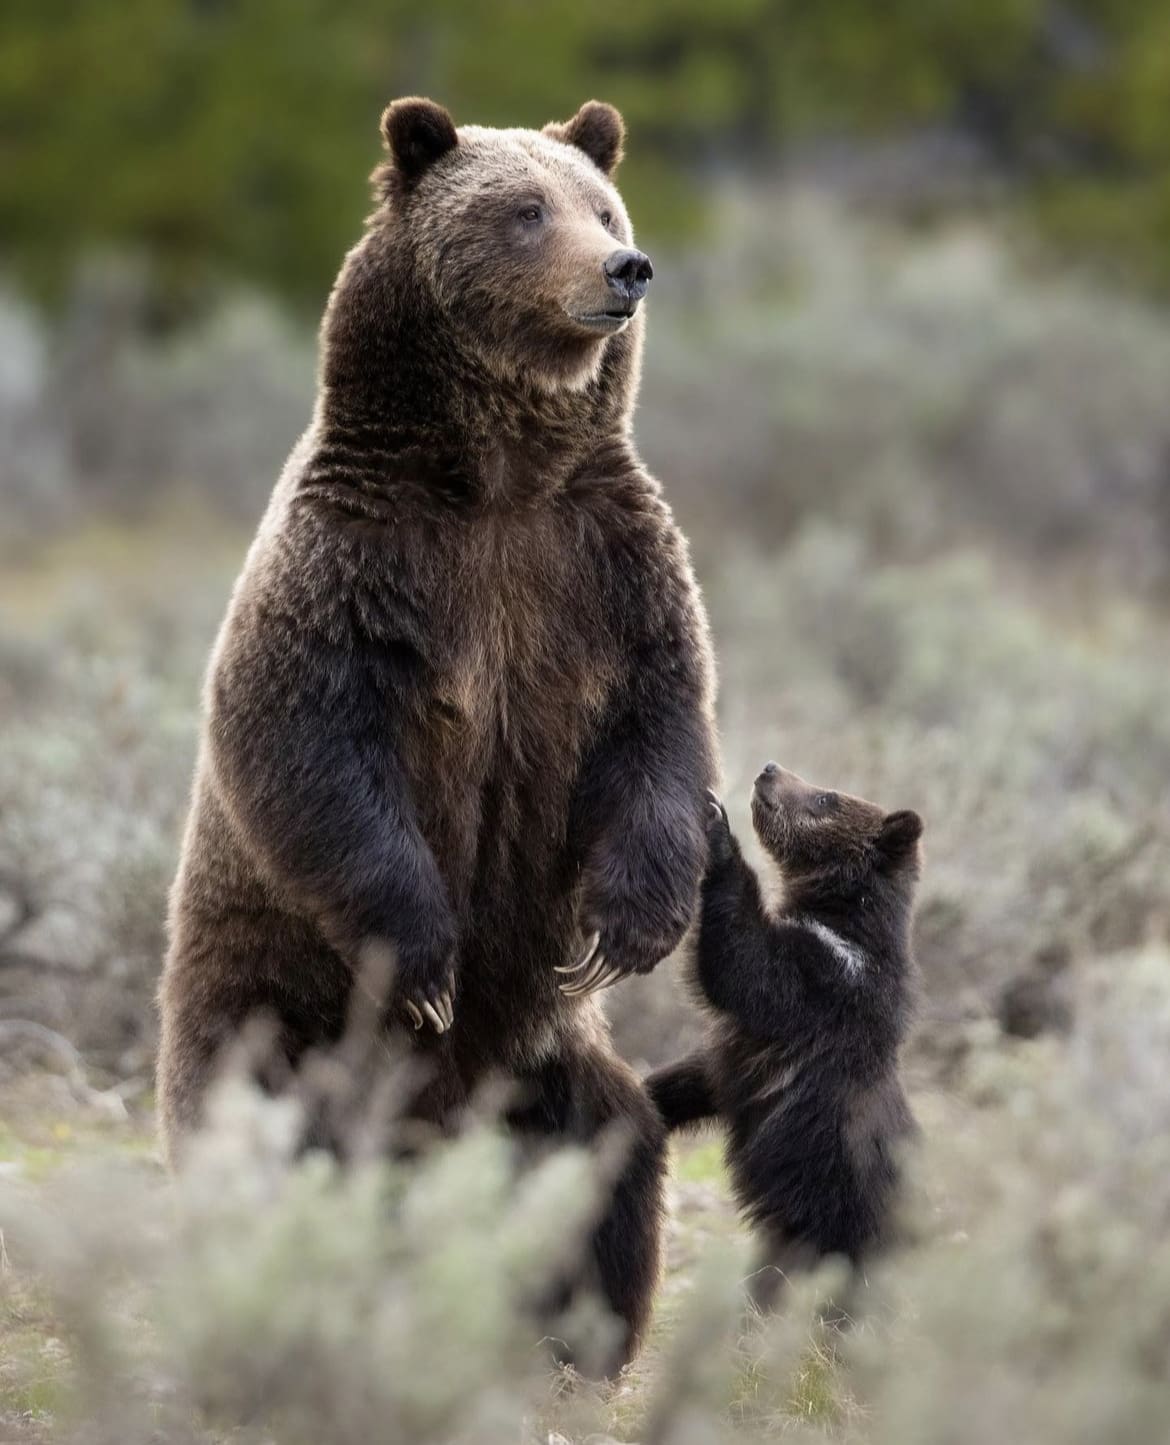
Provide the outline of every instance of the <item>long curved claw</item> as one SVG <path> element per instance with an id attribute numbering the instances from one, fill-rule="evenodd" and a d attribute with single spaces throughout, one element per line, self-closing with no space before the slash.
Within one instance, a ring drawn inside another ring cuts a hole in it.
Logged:
<path id="1" fill-rule="evenodd" d="M 422 1028 L 424 1022 L 423 1017 L 416 1005 L 410 999 L 403 999 L 404 1006 L 409 1013 L 413 1022 L 413 1026 L 416 1031 Z"/>
<path id="2" fill-rule="evenodd" d="M 589 984 L 573 990 L 574 997 L 594 994 L 602 990 L 622 975 L 623 971 L 620 966 L 607 964 L 601 971 L 591 976 Z"/>
<path id="3" fill-rule="evenodd" d="M 453 1004 L 450 993 L 445 991 L 439 996 L 437 1008 L 447 1028 L 451 1027 L 454 1021 Z"/>
<path id="4" fill-rule="evenodd" d="M 432 1004 L 426 1000 L 422 1000 L 422 1011 L 435 1029 L 437 1033 L 442 1034 L 446 1030 L 446 1025 Z"/>
<path id="5" fill-rule="evenodd" d="M 594 985 L 593 992 L 599 992 L 603 991 L 622 979 L 625 975 L 625 969 L 615 965 L 606 972 L 598 982 Z"/>
<path id="6" fill-rule="evenodd" d="M 595 931 L 587 942 L 585 950 L 580 959 L 575 964 L 566 966 L 554 966 L 554 971 L 563 974 L 574 974 L 585 968 L 594 958 L 600 943 L 600 931 Z"/>
<path id="7" fill-rule="evenodd" d="M 582 976 L 560 985 L 561 992 L 572 997 L 580 996 L 591 992 L 597 981 L 608 969 L 609 965 L 604 954 L 598 953 L 590 967 Z"/>
<path id="8" fill-rule="evenodd" d="M 594 979 L 605 969 L 605 955 L 598 952 L 593 958 L 588 968 L 581 974 L 560 985 L 561 991 L 569 995 L 575 996 L 588 992 Z"/>

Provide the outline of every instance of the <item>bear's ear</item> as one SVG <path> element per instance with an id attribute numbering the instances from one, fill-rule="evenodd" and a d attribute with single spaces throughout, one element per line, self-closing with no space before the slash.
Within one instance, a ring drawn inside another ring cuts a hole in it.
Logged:
<path id="1" fill-rule="evenodd" d="M 441 105 L 424 98 L 411 97 L 394 101 L 383 113 L 381 124 L 383 139 L 390 154 L 397 179 L 404 189 L 409 190 L 429 166 L 458 144 L 456 129 L 449 113 Z"/>
<path id="2" fill-rule="evenodd" d="M 900 810 L 887 815 L 882 823 L 876 845 L 879 856 L 888 867 L 897 867 L 903 865 L 912 859 L 923 830 L 923 821 L 919 814 L 910 810 Z"/>
<path id="3" fill-rule="evenodd" d="M 584 104 L 572 119 L 564 123 L 551 122 L 544 127 L 543 133 L 559 141 L 572 145 L 584 152 L 606 176 L 612 175 L 622 158 L 625 127 L 620 113 L 611 105 L 591 99 Z"/>

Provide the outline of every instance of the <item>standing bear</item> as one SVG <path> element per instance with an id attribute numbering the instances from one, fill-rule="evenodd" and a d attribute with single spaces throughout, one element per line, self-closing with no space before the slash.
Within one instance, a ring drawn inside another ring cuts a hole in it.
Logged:
<path id="1" fill-rule="evenodd" d="M 428 1080 L 417 1108 L 432 1123 L 453 1119 L 479 1082 L 502 1075 L 520 1086 L 519 1127 L 580 1142 L 615 1124 L 629 1141 L 625 1165 L 593 1242 L 591 1270 L 635 1350 L 657 1279 L 665 1143 L 655 1107 L 611 1045 L 596 993 L 627 975 L 648 972 L 678 944 L 692 915 L 705 858 L 705 789 L 714 782 L 713 672 L 706 622 L 681 533 L 630 439 L 650 260 L 633 246 L 630 222 L 611 177 L 621 156 L 624 126 L 616 110 L 597 101 L 542 131 L 460 128 L 432 101 L 406 98 L 387 109 L 381 126 L 389 157 L 373 175 L 379 203 L 335 283 L 322 326 L 319 392 L 311 425 L 286 464 L 234 592 L 206 678 L 204 735 L 170 917 L 170 947 L 161 986 L 160 1113 L 171 1158 L 198 1119 L 220 1052 L 254 1013 L 271 1019 L 286 1067 L 342 1035 L 354 980 L 371 956 L 394 960 L 386 1033 L 424 1058 Z"/>

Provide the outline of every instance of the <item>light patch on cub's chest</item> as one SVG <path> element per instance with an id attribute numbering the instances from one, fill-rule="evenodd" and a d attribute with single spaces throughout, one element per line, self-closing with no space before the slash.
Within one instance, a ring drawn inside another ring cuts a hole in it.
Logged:
<path id="1" fill-rule="evenodd" d="M 817 920 L 805 918 L 792 920 L 799 926 L 810 932 L 820 940 L 836 958 L 849 981 L 858 981 L 865 971 L 867 961 L 864 952 L 827 926 Z"/>

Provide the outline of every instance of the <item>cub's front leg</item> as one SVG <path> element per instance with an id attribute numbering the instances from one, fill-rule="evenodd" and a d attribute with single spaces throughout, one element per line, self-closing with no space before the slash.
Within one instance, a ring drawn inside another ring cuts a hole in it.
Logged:
<path id="1" fill-rule="evenodd" d="M 696 950 L 699 982 L 711 1006 L 733 1017 L 745 1031 L 763 1039 L 779 1038 L 807 1019 L 808 996 L 807 977 L 824 945 L 808 930 L 786 921 L 771 921 L 765 906 L 756 874 L 743 857 L 720 798 L 709 792 L 707 822 L 709 859 L 701 894 L 701 913 Z"/>
<path id="2" fill-rule="evenodd" d="M 768 971 L 768 946 L 769 924 L 755 873 L 745 861 L 721 800 L 709 790 L 707 796 L 706 828 L 709 859 L 701 890 L 701 913 L 697 942 L 698 978 L 706 998 L 714 1007 L 741 1017 L 757 998 Z"/>

